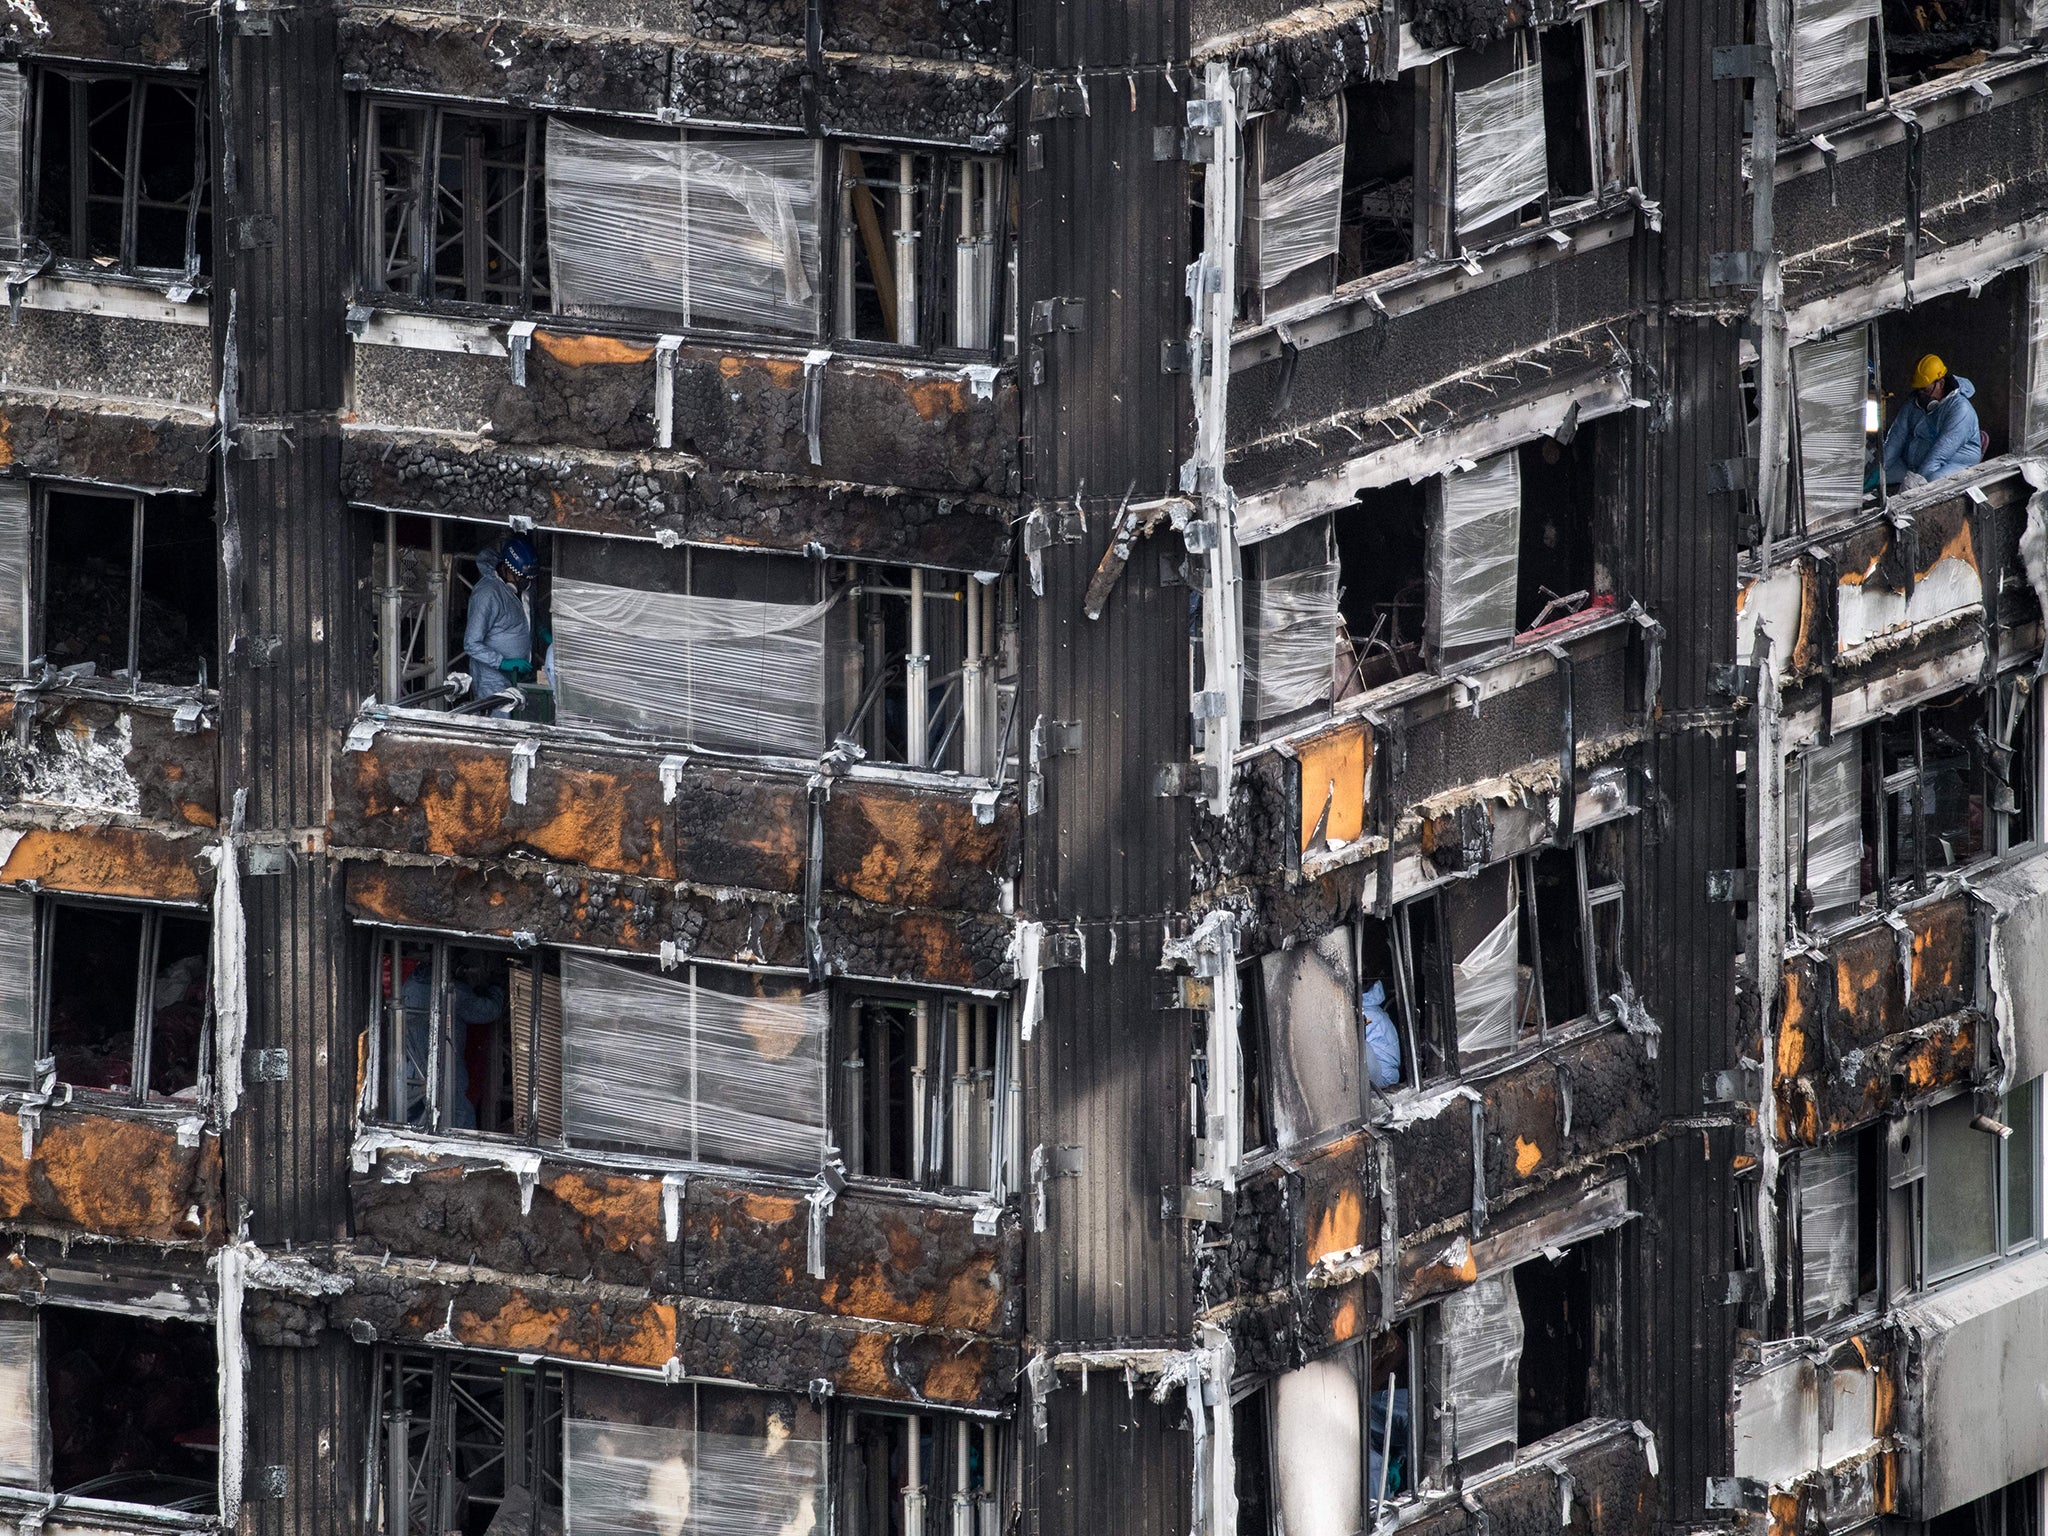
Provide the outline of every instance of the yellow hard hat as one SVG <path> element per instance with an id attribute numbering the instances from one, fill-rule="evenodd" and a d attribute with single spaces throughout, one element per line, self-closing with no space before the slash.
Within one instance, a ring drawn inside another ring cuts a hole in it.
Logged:
<path id="1" fill-rule="evenodd" d="M 1928 353 L 1920 359 L 1913 374 L 1911 387 L 1916 390 L 1930 387 L 1948 374 L 1947 366 L 1936 354 Z"/>

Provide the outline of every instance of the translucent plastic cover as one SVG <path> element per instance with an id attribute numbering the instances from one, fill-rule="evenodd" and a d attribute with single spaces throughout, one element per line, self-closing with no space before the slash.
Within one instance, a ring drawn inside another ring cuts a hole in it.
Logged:
<path id="1" fill-rule="evenodd" d="M 33 1069 L 36 1052 L 36 1030 L 33 1008 L 34 896 L 26 891 L 0 889 L 0 1086 L 33 1087 Z"/>
<path id="2" fill-rule="evenodd" d="M 1359 1079 L 1360 1025 L 1351 933 L 1339 927 L 1313 943 L 1266 956 L 1260 961 L 1271 1042 L 1275 1128 L 1280 1147 L 1294 1146 L 1360 1118 L 1363 1112 Z"/>
<path id="3" fill-rule="evenodd" d="M 37 1323 L 34 1315 L 14 1306 L 0 1307 L 0 1483 L 20 1487 L 42 1487 L 41 1413 L 38 1405 L 36 1354 L 37 1350 Z"/>
<path id="4" fill-rule="evenodd" d="M 1794 362 L 1799 434 L 1799 461 L 1808 524 L 1853 514 L 1861 507 L 1865 472 L 1865 411 L 1868 389 L 1866 329 L 1859 327 L 1834 337 L 1804 344 L 1795 350 Z"/>
<path id="5" fill-rule="evenodd" d="M 1345 154 L 1345 145 L 1338 144 L 1263 182 L 1257 230 L 1260 282 L 1270 288 L 1295 271 L 1335 255 L 1338 251 Z"/>
<path id="6" fill-rule="evenodd" d="M 1808 1325 L 1850 1310 L 1857 1298 L 1858 1242 L 1857 1226 L 1858 1162 L 1854 1145 L 1812 1149 L 1801 1153 L 1799 1173 L 1804 1311 Z"/>
<path id="7" fill-rule="evenodd" d="M 1455 1449 L 1462 1460 L 1495 1446 L 1516 1444 L 1518 1427 L 1519 1367 L 1525 1333 L 1512 1271 L 1478 1280 L 1441 1303 L 1446 1398 L 1455 1410 Z"/>
<path id="8" fill-rule="evenodd" d="M 693 1428 L 657 1427 L 571 1419 L 566 1424 L 563 1513 L 565 1536 L 805 1536 L 822 1530 L 826 1503 L 824 1442 L 778 1433 L 778 1419 L 763 1436 L 731 1435 Z"/>
<path id="9" fill-rule="evenodd" d="M 1548 184 L 1540 57 L 1488 83 L 1454 91 L 1455 212 L 1459 235 L 1495 222 L 1544 197 Z"/>
<path id="10" fill-rule="evenodd" d="M 2039 450 L 2048 445 L 2048 256 L 2030 263 L 2028 277 L 2028 315 L 2026 390 L 2023 419 L 2023 447 L 2029 450 Z M 2048 10 L 2048 0 L 2042 0 L 2043 8 Z"/>
<path id="11" fill-rule="evenodd" d="M 0 676 L 20 676 L 26 672 L 27 654 L 31 525 L 29 485 L 25 480 L 0 481 Z"/>
<path id="12" fill-rule="evenodd" d="M 1338 618 L 1339 565 L 1332 563 L 1247 583 L 1247 605 L 1256 614 L 1256 628 L 1246 649 L 1246 675 L 1255 714 L 1260 720 L 1273 720 L 1327 701 L 1333 690 L 1335 649 Z"/>
<path id="13" fill-rule="evenodd" d="M 557 308 L 569 314 L 656 311 L 680 315 L 684 324 L 720 324 L 812 334 L 817 328 L 821 159 L 817 141 L 801 139 L 698 138 L 686 130 L 675 139 L 625 137 L 592 132 L 550 116 L 546 152 L 547 218 L 552 287 Z"/>
<path id="14" fill-rule="evenodd" d="M 1861 822 L 1860 741 L 1852 732 L 1828 746 L 1816 749 L 1807 756 L 1804 814 L 1805 831 L 1806 885 L 1817 914 L 1857 905 L 1861 892 Z"/>
<path id="15" fill-rule="evenodd" d="M 739 995 L 704 984 L 712 973 L 694 970 L 676 980 L 570 953 L 562 960 L 562 1123 L 568 1140 L 623 1145 L 710 1162 L 812 1174 L 823 1164 L 826 1139 L 825 1074 L 828 1015 L 826 994 L 743 973 L 717 973 L 725 983 L 760 995 Z"/>
<path id="16" fill-rule="evenodd" d="M 1275 1378 L 1274 1439 L 1279 1502 L 1285 1536 L 1351 1536 L 1360 1529 L 1360 1473 L 1361 1439 L 1357 1349 L 1352 1349 L 1302 1366 Z"/>
<path id="17" fill-rule="evenodd" d="M 1466 1059 L 1506 1049 L 1514 1043 L 1518 968 L 1518 906 L 1512 902 L 1506 916 L 1468 953 L 1453 964 L 1453 1001 L 1456 1015 L 1460 1058 Z"/>
<path id="18" fill-rule="evenodd" d="M 1797 111 L 1852 97 L 1860 104 L 1867 88 L 1869 61 L 1869 22 L 1880 14 L 1881 0 L 1794 0 L 1793 13 L 1791 106 Z"/>
<path id="19" fill-rule="evenodd" d="M 1514 634 L 1520 527 L 1521 493 L 1518 455 L 1511 451 L 1484 461 L 1468 473 L 1444 475 L 1441 484 L 1441 514 L 1437 548 L 1429 573 L 1436 618 L 1436 644 L 1444 650 L 1501 644 Z"/>
<path id="20" fill-rule="evenodd" d="M 564 578 L 553 589 L 557 714 L 565 720 L 634 727 L 716 749 L 745 753 L 814 756 L 825 748 L 826 614 L 831 602 L 803 606 L 637 590 Z"/>
<path id="21" fill-rule="evenodd" d="M 20 255 L 22 242 L 23 148 L 26 91 L 27 83 L 18 64 L 0 64 L 0 256 L 12 261 Z"/>

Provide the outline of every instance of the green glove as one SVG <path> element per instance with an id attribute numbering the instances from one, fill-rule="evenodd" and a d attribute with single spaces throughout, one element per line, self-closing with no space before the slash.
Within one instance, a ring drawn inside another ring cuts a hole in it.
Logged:
<path id="1" fill-rule="evenodd" d="M 522 659 L 504 658 L 498 665 L 500 671 L 513 683 L 532 681 L 537 674 L 530 660 Z"/>

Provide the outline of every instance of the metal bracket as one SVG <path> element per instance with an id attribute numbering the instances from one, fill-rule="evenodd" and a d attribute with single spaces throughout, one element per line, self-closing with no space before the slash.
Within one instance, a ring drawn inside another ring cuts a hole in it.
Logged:
<path id="1" fill-rule="evenodd" d="M 198 732 L 203 722 L 203 708 L 198 702 L 188 702 L 178 706 L 173 714 L 173 725 L 175 733 L 184 734 L 194 734 Z"/>
<path id="2" fill-rule="evenodd" d="M 258 213 L 239 217 L 234 222 L 237 249 L 249 251 L 276 243 L 278 235 L 278 225 L 274 215 Z"/>
<path id="3" fill-rule="evenodd" d="M 1034 336 L 1051 335 L 1060 331 L 1077 332 L 1083 328 L 1085 316 L 1085 299 L 1078 297 L 1055 297 L 1037 301 L 1032 305 L 1030 334 Z"/>
<path id="4" fill-rule="evenodd" d="M 1045 755 L 1074 755 L 1080 752 L 1083 738 L 1082 723 L 1078 721 L 1050 720 L 1047 724 Z"/>
<path id="5" fill-rule="evenodd" d="M 1078 1145 L 1064 1144 L 1051 1147 L 1048 1162 L 1047 1177 L 1053 1179 L 1080 1178 L 1085 1168 L 1083 1149 Z"/>
<path id="6" fill-rule="evenodd" d="M 515 322 L 508 328 L 506 343 L 512 385 L 522 388 L 526 387 L 528 353 L 537 327 L 536 322 L 528 320 Z"/>
<path id="7" fill-rule="evenodd" d="M 1730 252 L 1718 252 L 1710 254 L 1709 271 L 1710 287 L 1753 287 L 1759 285 L 1767 253 L 1746 250 Z"/>
<path id="8" fill-rule="evenodd" d="M 255 461 L 275 460 L 279 455 L 286 435 L 280 424 L 243 421 L 236 429 L 235 442 L 240 455 L 245 459 Z"/>
<path id="9" fill-rule="evenodd" d="M 1162 340 L 1161 345 L 1161 373 L 1168 375 L 1181 375 L 1188 372 L 1190 360 L 1189 348 L 1184 340 Z"/>
<path id="10" fill-rule="evenodd" d="M 1189 1223 L 1204 1222 L 1220 1223 L 1225 1220 L 1224 1193 L 1219 1186 L 1182 1186 L 1179 1191 L 1179 1214 L 1182 1220 Z"/>
<path id="11" fill-rule="evenodd" d="M 1161 766 L 1155 779 L 1154 794 L 1161 798 L 1175 798 L 1179 797 L 1208 798 L 1213 791 L 1214 769 L 1209 765 L 1190 763 L 1172 763 Z"/>
<path id="12" fill-rule="evenodd" d="M 251 1081 L 261 1083 L 283 1083 L 291 1079 L 289 1051 L 283 1047 L 268 1047 L 253 1050 L 248 1053 L 246 1070 Z"/>
<path id="13" fill-rule="evenodd" d="M 1711 461 L 1708 466 L 1707 487 L 1710 494 L 1729 494 L 1752 491 L 1755 487 L 1757 474 L 1757 458 L 1749 456 Z"/>
<path id="14" fill-rule="evenodd" d="M 1757 698 L 1761 683 L 1761 672 L 1758 666 L 1733 663 L 1712 663 L 1709 668 L 1708 691 L 1710 696 L 1731 700 Z"/>
<path id="15" fill-rule="evenodd" d="M 1088 93 L 1082 80 L 1077 76 L 1071 80 L 1046 79 L 1034 82 L 1030 100 L 1030 120 L 1035 122 L 1053 119 L 1086 117 L 1090 115 Z"/>
<path id="16" fill-rule="evenodd" d="M 1709 1476 L 1706 1480 L 1705 1507 L 1711 1510 L 1764 1512 L 1768 1510 L 1768 1484 L 1756 1479 L 1732 1476 Z"/>
<path id="17" fill-rule="evenodd" d="M 1704 1075 L 1702 1082 L 1702 1096 L 1707 1103 L 1730 1104 L 1753 1104 L 1759 1101 L 1763 1090 L 1762 1069 L 1752 1066 L 1739 1066 L 1732 1068 L 1715 1070 Z"/>
<path id="18" fill-rule="evenodd" d="M 275 843 L 251 843 L 246 848 L 245 870 L 251 877 L 280 876 L 289 872 L 293 862 L 293 850 L 286 845 Z"/>

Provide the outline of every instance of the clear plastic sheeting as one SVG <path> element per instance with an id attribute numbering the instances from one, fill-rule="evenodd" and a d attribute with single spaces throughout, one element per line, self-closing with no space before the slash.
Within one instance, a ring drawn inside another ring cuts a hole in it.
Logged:
<path id="1" fill-rule="evenodd" d="M 1799 1179 L 1804 1317 L 1809 1327 L 1850 1310 L 1857 1300 L 1858 1274 L 1858 1159 L 1854 1145 L 1809 1149 L 1800 1156 Z"/>
<path id="2" fill-rule="evenodd" d="M 825 1442 L 778 1433 L 778 1419 L 763 1436 L 730 1435 L 701 1429 L 631 1425 L 572 1418 L 566 1422 L 563 1511 L 565 1536 L 809 1536 L 824 1529 L 826 1454 Z"/>
<path id="3" fill-rule="evenodd" d="M 553 585 L 556 710 L 563 720 L 638 728 L 717 750 L 812 757 L 825 748 L 826 603 L 795 605 L 644 591 L 564 578 Z"/>
<path id="4" fill-rule="evenodd" d="M 1869 23 L 1880 14 L 1881 0 L 1793 0 L 1791 105 L 1797 112 L 1852 97 L 1860 106 L 1867 88 L 1869 61 Z"/>
<path id="5" fill-rule="evenodd" d="M 2023 405 L 2023 448 L 2032 452 L 2048 448 L 2048 256 L 2031 262 L 2028 271 L 2028 305 L 2029 323 L 2027 340 L 2026 393 Z M 2040 0 L 2044 12 L 2048 12 L 2048 0 Z"/>
<path id="6" fill-rule="evenodd" d="M 0 258 L 12 261 L 20 256 L 22 245 L 23 150 L 27 82 L 18 64 L 0 64 Z"/>
<path id="7" fill-rule="evenodd" d="M 12 889 L 0 890 L 0 1086 L 32 1087 L 36 1044 L 33 985 L 35 944 L 34 897 L 28 892 Z"/>
<path id="8" fill-rule="evenodd" d="M 1454 1412 L 1455 1455 L 1466 1461 L 1495 1446 L 1516 1444 L 1518 1429 L 1519 1367 L 1525 1333 L 1512 1271 L 1480 1279 L 1441 1303 L 1445 1398 Z"/>
<path id="9" fill-rule="evenodd" d="M 1338 254 L 1346 146 L 1338 144 L 1263 182 L 1257 229 L 1260 282 L 1269 289 L 1294 272 Z"/>
<path id="10" fill-rule="evenodd" d="M 1484 461 L 1468 473 L 1446 475 L 1441 482 L 1441 513 L 1437 547 L 1429 575 L 1435 601 L 1436 645 L 1440 650 L 1467 649 L 1503 643 L 1514 634 L 1520 527 L 1521 491 L 1518 454 L 1511 451 Z"/>
<path id="11" fill-rule="evenodd" d="M 1855 906 L 1860 898 L 1862 860 L 1860 754 L 1860 739 L 1852 732 L 1828 746 L 1816 749 L 1807 756 L 1804 810 L 1806 887 L 1817 915 Z"/>
<path id="12" fill-rule="evenodd" d="M 557 308 L 570 315 L 649 311 L 678 314 L 684 324 L 712 323 L 813 334 L 818 324 L 821 159 L 817 142 L 806 139 L 700 138 L 686 130 L 671 140 L 594 133 L 550 116 L 547 127 L 546 194 L 551 286 Z"/>
<path id="13" fill-rule="evenodd" d="M 1514 1043 L 1519 970 L 1517 948 L 1519 908 L 1512 902 L 1508 913 L 1470 952 L 1453 963 L 1453 1000 L 1457 1024 L 1457 1043 L 1461 1062 L 1508 1048 Z"/>
<path id="14" fill-rule="evenodd" d="M 37 1323 L 33 1314 L 11 1306 L 0 1312 L 0 1484 L 31 1488 L 43 1486 L 41 1432 L 42 1415 L 38 1406 L 37 1371 Z"/>
<path id="15" fill-rule="evenodd" d="M 1331 563 L 1247 583 L 1246 602 L 1257 618 L 1246 649 L 1246 678 L 1255 716 L 1261 720 L 1276 720 L 1327 701 L 1332 695 L 1339 605 L 1339 565 Z"/>
<path id="16" fill-rule="evenodd" d="M 562 958 L 562 1117 L 565 1136 L 572 1142 L 595 1142 L 677 1154 L 693 1160 L 807 1174 L 823 1165 L 826 1141 L 825 1069 L 828 1016 L 826 995 L 743 973 L 726 973 L 730 984 L 750 987 L 755 996 L 713 989 L 696 966 L 677 980 L 569 953 Z"/>
<path id="17" fill-rule="evenodd" d="M 1274 1388 L 1274 1445 L 1278 1501 L 1286 1536 L 1351 1536 L 1362 1528 L 1360 1474 L 1361 1442 L 1358 1351 L 1353 1348 L 1277 1376 Z"/>
<path id="18" fill-rule="evenodd" d="M 1861 508 L 1865 473 L 1865 412 L 1868 393 L 1868 346 L 1866 328 L 1859 327 L 1834 337 L 1807 343 L 1795 349 L 1794 362 L 1799 438 L 1799 465 L 1808 525 L 1855 514 Z"/>
<path id="19" fill-rule="evenodd" d="M 1548 175 L 1540 58 L 1535 58 L 1493 81 L 1454 92 L 1455 206 L 1458 235 L 1495 223 L 1546 196 Z"/>
<path id="20" fill-rule="evenodd" d="M 1310 944 L 1266 956 L 1260 961 L 1269 1033 L 1276 1140 L 1282 1148 L 1292 1147 L 1360 1118 L 1363 1112 L 1359 1081 L 1360 1027 L 1351 931 L 1339 927 Z"/>
<path id="21" fill-rule="evenodd" d="M 21 676 L 27 672 L 29 638 L 32 632 L 28 620 L 31 567 L 31 513 L 30 488 L 25 480 L 0 481 L 0 676 Z"/>

